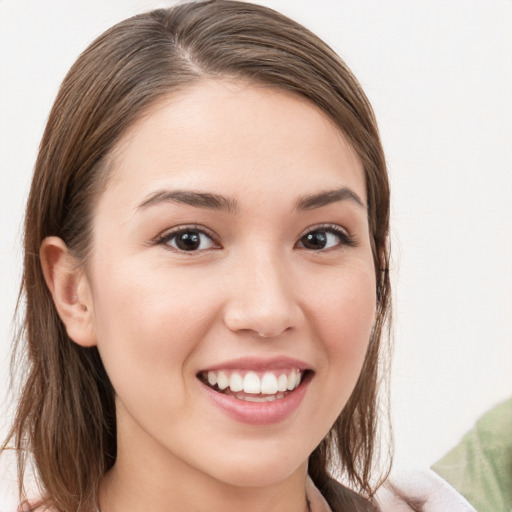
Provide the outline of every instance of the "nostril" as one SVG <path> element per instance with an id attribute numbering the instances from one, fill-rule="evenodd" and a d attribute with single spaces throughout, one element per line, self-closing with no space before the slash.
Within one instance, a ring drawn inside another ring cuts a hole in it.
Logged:
<path id="1" fill-rule="evenodd" d="M 270 338 L 278 336 L 284 333 L 293 329 L 292 327 L 287 327 L 283 330 L 278 332 L 270 332 L 256 331 L 257 336 L 263 338 Z"/>
<path id="2" fill-rule="evenodd" d="M 298 327 L 303 317 L 300 307 L 297 301 L 291 298 L 285 301 L 270 303 L 262 298 L 259 300 L 254 296 L 249 296 L 243 297 L 237 296 L 228 301 L 223 311 L 225 325 L 229 330 L 242 334 L 251 335 L 260 339 L 274 338 L 279 336 Z"/>

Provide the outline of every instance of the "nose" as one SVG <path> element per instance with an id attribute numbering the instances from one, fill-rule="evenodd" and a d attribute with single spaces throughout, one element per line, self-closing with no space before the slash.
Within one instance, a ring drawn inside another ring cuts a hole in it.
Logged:
<path id="1" fill-rule="evenodd" d="M 299 302 L 294 291 L 293 281 L 289 272 L 277 256 L 265 255 L 247 259 L 239 265 L 231 277 L 229 299 L 225 307 L 224 322 L 231 331 L 251 334 L 266 338 L 272 338 L 297 329 L 303 320 L 303 313 Z"/>

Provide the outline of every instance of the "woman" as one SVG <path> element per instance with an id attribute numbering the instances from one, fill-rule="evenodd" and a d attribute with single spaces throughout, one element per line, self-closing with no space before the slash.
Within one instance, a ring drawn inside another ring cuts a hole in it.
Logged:
<path id="1" fill-rule="evenodd" d="M 371 107 L 350 70 L 324 43 L 301 26 L 271 10 L 244 3 L 219 1 L 187 4 L 134 17 L 105 32 L 80 56 L 63 82 L 48 121 L 39 152 L 26 215 L 23 291 L 26 301 L 26 318 L 18 349 L 29 353 L 29 369 L 10 438 L 18 452 L 21 479 L 28 452 L 33 456 L 43 497 L 25 508 L 61 511 L 200 510 L 371 510 L 376 478 L 371 468 L 376 450 L 377 387 L 381 339 L 389 312 L 388 246 L 389 190 L 384 157 Z M 338 464 L 353 493 L 330 478 Z"/>

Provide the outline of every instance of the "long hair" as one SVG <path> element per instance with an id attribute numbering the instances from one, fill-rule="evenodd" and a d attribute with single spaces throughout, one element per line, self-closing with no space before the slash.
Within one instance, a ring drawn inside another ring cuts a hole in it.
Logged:
<path id="1" fill-rule="evenodd" d="M 366 184 L 370 236 L 377 283 L 377 316 L 360 376 L 350 399 L 329 432 L 309 458 L 309 474 L 330 502 L 338 498 L 330 476 L 334 465 L 339 464 L 345 478 L 363 495 L 372 496 L 371 469 L 376 450 L 381 341 L 390 312 L 390 295 L 388 238 L 389 218 L 389 188 L 385 160 L 372 108 L 353 74 L 331 48 L 304 27 L 269 8 L 235 1 L 216 0 L 183 4 L 132 17 L 107 30 L 84 51 L 65 77 L 50 114 L 37 157 L 25 218 L 23 279 L 19 299 L 19 311 L 24 310 L 24 319 L 16 341 L 16 354 L 26 354 L 23 389 L 8 440 L 17 451 L 21 495 L 26 462 L 32 457 L 46 504 L 60 512 L 91 512 L 94 508 L 99 481 L 116 461 L 116 426 L 114 393 L 96 348 L 84 348 L 69 340 L 45 283 L 38 254 L 43 238 L 54 235 L 63 239 L 72 253 L 85 263 L 91 242 L 91 221 L 97 199 L 108 180 L 108 157 L 124 132 L 162 97 L 208 78 L 238 78 L 275 87 L 305 97 L 327 114 L 347 137 L 363 162 Z"/>

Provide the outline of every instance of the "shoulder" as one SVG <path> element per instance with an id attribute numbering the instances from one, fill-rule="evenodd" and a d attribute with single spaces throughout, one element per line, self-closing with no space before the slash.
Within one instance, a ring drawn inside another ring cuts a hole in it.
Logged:
<path id="1" fill-rule="evenodd" d="M 411 468 L 399 470 L 393 474 L 377 492 L 377 499 L 382 512 L 410 512 L 414 511 L 433 512 L 444 512 L 448 510 L 452 512 L 475 512 L 474 508 L 451 486 L 434 472 L 428 469 Z"/>
<path id="2" fill-rule="evenodd" d="M 379 508 L 373 503 L 364 498 L 355 492 L 349 489 L 337 481 L 331 478 L 326 483 L 320 490 L 332 511 L 333 512 L 378 512 Z"/>
<path id="3" fill-rule="evenodd" d="M 27 475 L 26 489 L 30 497 L 36 500 L 29 502 L 21 502 L 20 497 L 17 468 L 16 453 L 15 449 L 6 449 L 0 450 L 0 512 L 27 512 L 33 510 L 37 512 L 52 512 L 44 507 L 34 508 L 33 503 L 38 502 L 38 498 L 37 485 L 33 476 L 29 471 Z"/>
<path id="4" fill-rule="evenodd" d="M 16 466 L 15 452 L 12 450 L 5 449 L 0 451 L 0 512 L 16 512 L 19 504 L 18 495 L 18 486 Z"/>
<path id="5" fill-rule="evenodd" d="M 456 446 L 438 462 L 434 465 L 434 469 L 455 465 L 459 462 L 467 463 L 479 458 L 484 457 L 494 460 L 500 460 L 508 456 L 512 461 L 512 399 L 509 399 L 489 411 L 478 420 L 472 430 L 467 433 L 463 438 L 460 443 Z"/>
<path id="6" fill-rule="evenodd" d="M 457 489 L 478 509 L 484 510 L 491 503 L 495 511 L 508 510 L 512 505 L 512 489 L 510 485 L 512 478 L 512 399 L 509 399 L 489 411 L 478 420 L 472 430 L 465 435 L 459 444 L 433 465 L 433 469 Z"/>

